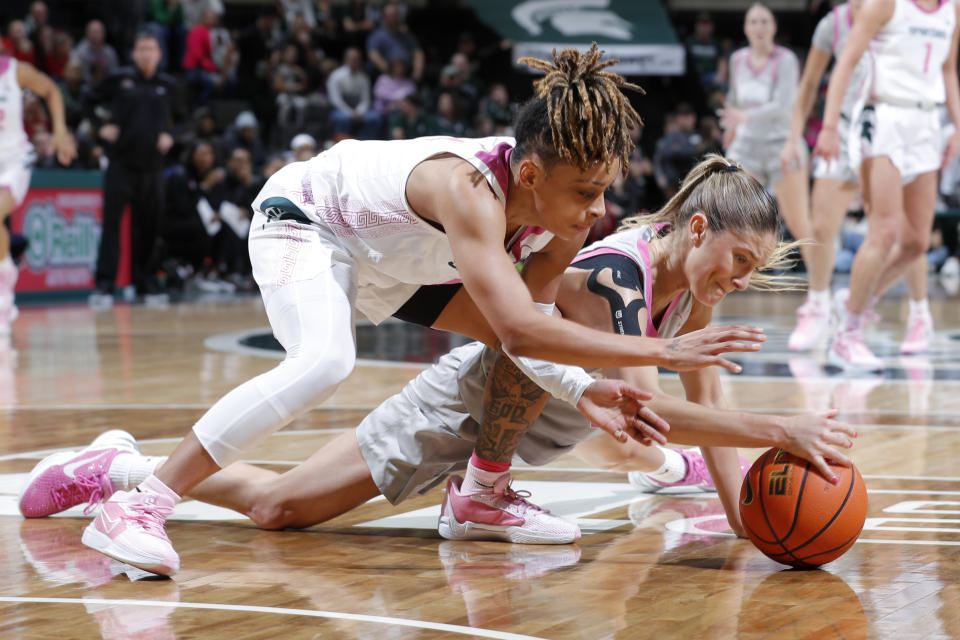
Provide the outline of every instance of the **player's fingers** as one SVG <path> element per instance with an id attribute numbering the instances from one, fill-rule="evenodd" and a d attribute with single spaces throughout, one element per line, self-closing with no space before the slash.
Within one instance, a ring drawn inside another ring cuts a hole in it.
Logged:
<path id="1" fill-rule="evenodd" d="M 838 484 L 840 478 L 838 478 L 822 456 L 816 455 L 810 460 L 818 472 L 826 479 L 833 484 Z"/>
<path id="2" fill-rule="evenodd" d="M 759 342 L 746 342 L 728 341 L 726 342 L 721 342 L 716 344 L 713 353 L 715 354 L 731 352 L 755 352 L 762 348 L 763 345 Z"/>
<path id="3" fill-rule="evenodd" d="M 650 392 L 628 384 L 624 383 L 621 388 L 621 393 L 624 395 L 634 399 L 641 403 L 647 402 L 653 399 L 653 394 Z"/>
<path id="4" fill-rule="evenodd" d="M 833 420 L 829 420 L 828 425 L 831 430 L 844 434 L 847 437 L 851 439 L 858 437 L 859 433 L 856 427 L 840 421 Z"/>
<path id="5" fill-rule="evenodd" d="M 742 366 L 734 362 L 718 356 L 715 356 L 709 363 L 709 365 L 714 365 L 722 367 L 730 371 L 730 372 L 738 374 L 742 372 Z"/>
<path id="6" fill-rule="evenodd" d="M 849 467 L 853 465 L 852 459 L 840 450 L 828 446 L 824 446 L 823 449 L 824 452 L 823 457 L 828 460 L 840 465 Z"/>
<path id="7" fill-rule="evenodd" d="M 665 437 L 660 431 L 638 419 L 635 426 L 639 433 L 641 439 L 652 440 L 663 445 L 667 444 L 667 441 Z"/>
<path id="8" fill-rule="evenodd" d="M 642 407 L 637 414 L 638 418 L 661 433 L 665 433 L 670 430 L 670 426 L 668 422 L 652 410 L 647 407 Z"/>
<path id="9" fill-rule="evenodd" d="M 766 339 L 764 329 L 756 326 L 742 325 L 729 325 L 715 328 L 717 331 L 722 333 L 724 338 L 729 339 L 745 340 L 762 341 Z"/>

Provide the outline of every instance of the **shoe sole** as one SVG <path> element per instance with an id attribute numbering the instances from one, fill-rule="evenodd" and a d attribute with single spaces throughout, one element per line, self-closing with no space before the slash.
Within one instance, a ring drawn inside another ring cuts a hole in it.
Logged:
<path id="1" fill-rule="evenodd" d="M 84 545 L 117 561 L 157 575 L 173 576 L 178 570 L 163 563 L 159 563 L 154 559 L 132 554 L 121 548 L 108 536 L 96 529 L 94 521 L 84 529 L 81 540 Z"/>
<path id="2" fill-rule="evenodd" d="M 443 538 L 450 540 L 487 540 L 502 541 L 520 544 L 569 544 L 577 540 L 579 536 L 550 537 L 543 534 L 532 533 L 520 527 L 510 526 L 504 527 L 493 525 L 486 525 L 468 521 L 460 524 L 454 517 L 444 514 L 439 518 L 438 531 Z"/>
<path id="3" fill-rule="evenodd" d="M 18 498 L 18 507 L 22 515 L 27 518 L 34 518 L 45 517 L 57 512 L 55 511 L 48 514 L 29 516 L 23 513 L 21 505 L 23 497 L 28 489 L 39 476 L 49 468 L 58 464 L 62 464 L 76 457 L 80 453 L 75 451 L 67 451 L 50 454 L 41 460 L 30 473 L 26 481 L 22 486 Z"/>

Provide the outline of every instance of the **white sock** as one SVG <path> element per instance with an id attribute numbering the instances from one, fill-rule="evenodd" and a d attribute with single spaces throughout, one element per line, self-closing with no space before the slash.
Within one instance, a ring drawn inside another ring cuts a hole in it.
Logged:
<path id="1" fill-rule="evenodd" d="M 810 302 L 819 307 L 824 308 L 828 307 L 831 299 L 831 293 L 829 289 L 825 289 L 820 291 L 811 290 L 808 290 L 807 298 Z"/>
<path id="2" fill-rule="evenodd" d="M 113 460 L 108 471 L 109 478 L 114 487 L 121 490 L 129 490 L 139 485 L 150 476 L 167 458 L 166 456 L 145 456 L 135 453 L 120 453 Z"/>
<path id="3" fill-rule="evenodd" d="M 917 314 L 922 315 L 930 315 L 929 301 L 927 297 L 919 300 L 909 300 L 909 312 L 911 316 Z"/>
<path id="4" fill-rule="evenodd" d="M 509 469 L 501 472 L 496 472 L 486 471 L 476 467 L 471 463 L 468 464 L 465 476 L 461 486 L 461 495 L 470 495 L 492 491 L 496 482 L 504 475 L 509 475 Z"/>
<path id="5" fill-rule="evenodd" d="M 663 464 L 657 470 L 646 474 L 651 478 L 663 483 L 672 483 L 681 481 L 686 477 L 687 467 L 685 459 L 681 456 L 679 452 L 673 449 L 658 447 L 664 455 L 665 459 Z"/>
<path id="6" fill-rule="evenodd" d="M 863 314 L 856 314 L 846 311 L 843 330 L 847 332 L 856 332 L 862 330 Z"/>

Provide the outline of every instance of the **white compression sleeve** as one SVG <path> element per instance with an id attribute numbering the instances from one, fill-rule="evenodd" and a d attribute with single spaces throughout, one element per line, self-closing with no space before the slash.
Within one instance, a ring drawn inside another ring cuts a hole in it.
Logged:
<path id="1" fill-rule="evenodd" d="M 556 398 L 560 399 L 576 407 L 583 393 L 595 380 L 590 374 L 580 367 L 559 364 L 543 360 L 525 357 L 515 357 L 504 350 L 507 356 L 535 383 Z M 533 303 L 537 311 L 546 315 L 553 315 L 555 304 Z"/>

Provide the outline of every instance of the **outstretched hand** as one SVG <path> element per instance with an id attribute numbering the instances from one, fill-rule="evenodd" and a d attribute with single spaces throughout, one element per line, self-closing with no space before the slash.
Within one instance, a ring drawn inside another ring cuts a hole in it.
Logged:
<path id="1" fill-rule="evenodd" d="M 838 481 L 826 460 L 830 460 L 845 466 L 852 466 L 852 460 L 840 450 L 852 448 L 854 439 L 858 434 L 854 427 L 843 422 L 835 420 L 838 411 L 834 409 L 825 412 L 797 415 L 786 420 L 786 442 L 781 448 L 793 454 L 810 461 L 822 476 L 832 482 Z"/>
<path id="2" fill-rule="evenodd" d="M 688 371 L 715 365 L 723 367 L 734 373 L 738 373 L 742 370 L 741 366 L 718 355 L 727 352 L 753 352 L 759 350 L 766 338 L 763 329 L 755 326 L 732 325 L 720 327 L 711 326 L 671 339 L 666 346 L 662 365 L 676 371 Z"/>
<path id="3" fill-rule="evenodd" d="M 656 442 L 664 445 L 667 441 L 665 435 L 669 430 L 669 424 L 643 404 L 653 398 L 651 393 L 639 389 L 621 380 L 609 380 L 605 379 L 596 381 L 585 390 L 576 407 L 596 427 L 603 429 L 621 443 L 632 437 L 644 444 L 649 445 Z"/>

